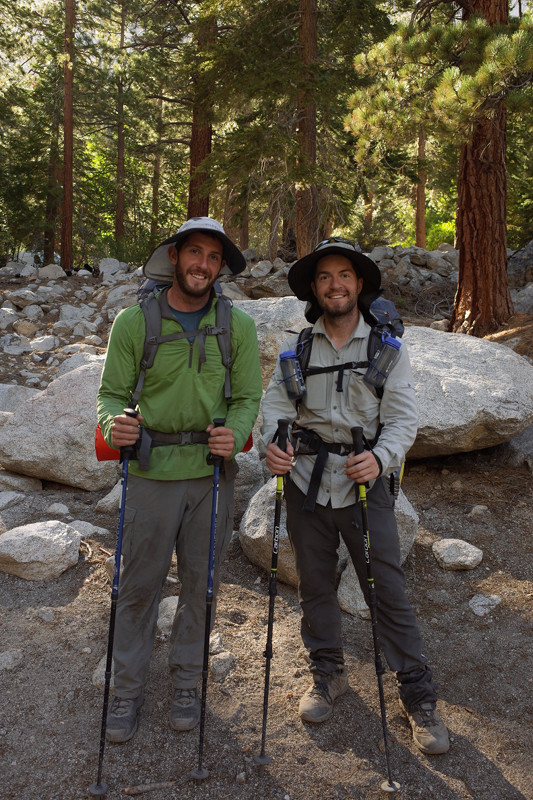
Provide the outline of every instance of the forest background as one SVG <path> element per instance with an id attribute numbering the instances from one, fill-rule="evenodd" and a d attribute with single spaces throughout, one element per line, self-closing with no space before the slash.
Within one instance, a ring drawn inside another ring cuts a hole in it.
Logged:
<path id="1" fill-rule="evenodd" d="M 104 0 L 0 0 L 0 267 L 22 250 L 37 252 L 45 265 L 58 253 L 67 272 L 109 255 L 134 264 L 142 263 L 153 246 L 172 233 L 189 216 L 209 214 L 221 220 L 242 249 L 253 247 L 273 260 L 278 255 L 288 260 L 306 253 L 328 235 L 342 235 L 357 241 L 365 252 L 377 243 L 413 244 L 430 249 L 453 239 L 460 254 L 459 282 L 450 329 L 480 336 L 494 331 L 513 314 L 506 272 L 508 248 L 517 249 L 533 239 L 533 27 L 531 2 L 498 0 L 372 2 L 368 0 Z"/>

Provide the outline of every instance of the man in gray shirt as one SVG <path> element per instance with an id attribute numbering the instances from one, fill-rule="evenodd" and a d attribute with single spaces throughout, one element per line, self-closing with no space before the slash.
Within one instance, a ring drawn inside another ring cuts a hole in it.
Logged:
<path id="1" fill-rule="evenodd" d="M 301 636 L 309 654 L 313 684 L 300 700 L 300 718 L 318 724 L 331 716 L 335 699 L 349 688 L 341 637 L 341 614 L 336 591 L 337 551 L 340 533 L 347 547 L 368 603 L 368 589 L 361 508 L 356 485 L 368 484 L 367 501 L 373 572 L 376 587 L 378 631 L 381 648 L 391 670 L 396 673 L 401 706 L 412 727 L 414 740 L 419 749 L 430 754 L 447 752 L 449 745 L 447 730 L 435 708 L 437 699 L 430 669 L 422 653 L 422 643 L 416 619 L 406 594 L 393 501 L 385 476 L 400 468 L 416 436 L 418 416 L 409 360 L 405 344 L 400 346 L 399 357 L 380 391 L 363 381 L 365 370 L 354 367 L 365 362 L 371 328 L 359 310 L 380 292 L 381 276 L 378 267 L 346 240 L 333 238 L 319 244 L 312 253 L 298 260 L 289 271 L 289 283 L 297 298 L 308 301 L 306 316 L 314 325 L 305 395 L 299 402 L 289 399 L 279 359 L 263 401 L 263 440 L 267 446 L 266 463 L 274 475 L 285 475 L 287 526 L 295 556 L 302 613 Z M 291 440 L 284 453 L 273 440 L 281 417 L 292 422 Z M 351 428 L 362 427 L 367 446 L 360 455 L 353 452 Z M 300 347 L 297 335 L 284 342 L 282 352 Z"/>

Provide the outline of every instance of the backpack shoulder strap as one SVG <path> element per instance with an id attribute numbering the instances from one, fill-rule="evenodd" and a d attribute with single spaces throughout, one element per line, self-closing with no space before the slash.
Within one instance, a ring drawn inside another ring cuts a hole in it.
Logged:
<path id="1" fill-rule="evenodd" d="M 312 327 L 308 327 L 301 330 L 298 336 L 298 339 L 296 351 L 304 379 L 309 364 L 313 340 L 314 336 Z"/>
<path id="2" fill-rule="evenodd" d="M 231 370 L 232 362 L 231 339 L 231 316 L 232 304 L 231 299 L 222 294 L 217 295 L 216 318 L 217 340 L 221 354 L 222 362 L 226 371 L 224 388 L 225 400 L 231 399 Z"/>
<path id="3" fill-rule="evenodd" d="M 143 298 L 139 304 L 144 316 L 146 328 L 143 354 L 140 363 L 140 370 L 136 386 L 133 392 L 130 404 L 132 408 L 136 407 L 140 395 L 143 387 L 146 371 L 153 366 L 161 332 L 161 308 L 158 300 L 154 293 L 152 291 Z"/>

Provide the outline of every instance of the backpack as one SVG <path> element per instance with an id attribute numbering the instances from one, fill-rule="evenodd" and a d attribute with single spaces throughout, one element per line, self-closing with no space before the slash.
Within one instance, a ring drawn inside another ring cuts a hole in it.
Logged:
<path id="1" fill-rule="evenodd" d="M 231 300 L 223 294 L 220 284 L 216 281 L 214 285 L 217 299 L 215 326 L 210 326 L 194 331 L 180 332 L 161 336 L 162 310 L 158 294 L 162 288 L 170 287 L 171 283 L 146 279 L 138 290 L 139 303 L 145 319 L 146 333 L 138 380 L 130 400 L 129 407 L 135 408 L 142 390 L 146 373 L 153 365 L 159 344 L 163 342 L 194 336 L 198 338 L 200 353 L 200 365 L 205 359 L 205 336 L 216 335 L 225 371 L 224 394 L 226 400 L 231 399 L 231 383 L 230 378 L 232 362 L 231 349 Z M 95 435 L 95 450 L 98 461 L 119 459 L 121 452 L 110 447 L 105 441 L 99 424 L 97 424 Z M 248 452 L 253 445 L 252 433 L 251 432 L 241 452 Z M 148 469 L 146 455 L 141 468 Z M 196 436 L 199 442 L 203 434 Z M 148 451 L 151 445 L 147 444 Z"/>
<path id="2" fill-rule="evenodd" d="M 338 371 L 337 391 L 342 391 L 342 382 L 345 369 L 361 369 L 369 367 L 381 346 L 383 334 L 388 334 L 395 338 L 401 338 L 405 329 L 403 323 L 393 302 L 379 295 L 368 306 L 363 304 L 359 307 L 364 318 L 371 326 L 367 349 L 367 360 L 360 362 L 348 362 L 344 364 L 328 367 L 308 368 L 309 364 L 313 338 L 312 327 L 305 328 L 298 334 L 298 344 L 295 349 L 304 380 L 309 375 Z M 383 387 L 375 388 L 376 395 L 381 398 L 383 394 Z"/>
<path id="3" fill-rule="evenodd" d="M 230 372 L 232 364 L 231 349 L 231 315 L 232 301 L 222 293 L 221 285 L 216 281 L 214 286 L 217 297 L 216 316 L 215 326 L 210 326 L 194 331 L 182 332 L 161 336 L 161 325 L 162 315 L 158 292 L 162 289 L 172 285 L 168 282 L 159 282 L 148 278 L 140 287 L 138 293 L 139 303 L 145 319 L 146 331 L 143 354 L 140 364 L 140 374 L 130 402 L 131 407 L 135 407 L 141 393 L 147 369 L 153 366 L 158 347 L 160 343 L 193 336 L 198 337 L 200 352 L 200 365 L 205 359 L 205 349 L 204 344 L 206 335 L 216 335 L 221 354 L 222 362 L 226 371 L 225 376 L 224 393 L 226 401 L 231 398 L 231 391 Z"/>

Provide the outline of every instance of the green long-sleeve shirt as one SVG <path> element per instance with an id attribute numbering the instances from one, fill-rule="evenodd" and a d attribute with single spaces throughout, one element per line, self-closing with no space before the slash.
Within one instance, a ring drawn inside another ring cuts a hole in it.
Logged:
<path id="1" fill-rule="evenodd" d="M 196 338 L 192 344 L 187 338 L 159 344 L 153 367 L 147 370 L 142 391 L 138 403 L 138 409 L 144 418 L 142 426 L 167 433 L 183 431 L 205 431 L 214 418 L 226 418 L 225 426 L 233 431 L 235 440 L 234 455 L 242 449 L 257 417 L 262 389 L 257 337 L 254 321 L 239 309 L 231 308 L 231 345 L 232 349 L 231 388 L 232 396 L 227 402 L 224 397 L 225 371 L 216 335 L 207 335 L 205 345 L 206 359 L 199 372 L 199 353 Z M 111 445 L 111 428 L 114 417 L 123 412 L 136 385 L 145 342 L 145 320 L 139 304 L 122 310 L 114 321 L 111 333 L 97 401 L 98 419 L 106 442 Z M 150 471 L 140 470 L 136 460 L 130 461 L 130 472 L 141 477 L 160 480 L 181 480 L 211 475 L 213 468 L 206 463 L 208 445 L 195 444 L 183 446 L 171 445 L 153 448 L 150 455 Z M 216 325 L 216 297 L 200 323 L 199 328 Z M 162 335 L 183 331 L 177 321 L 162 318 Z"/>

